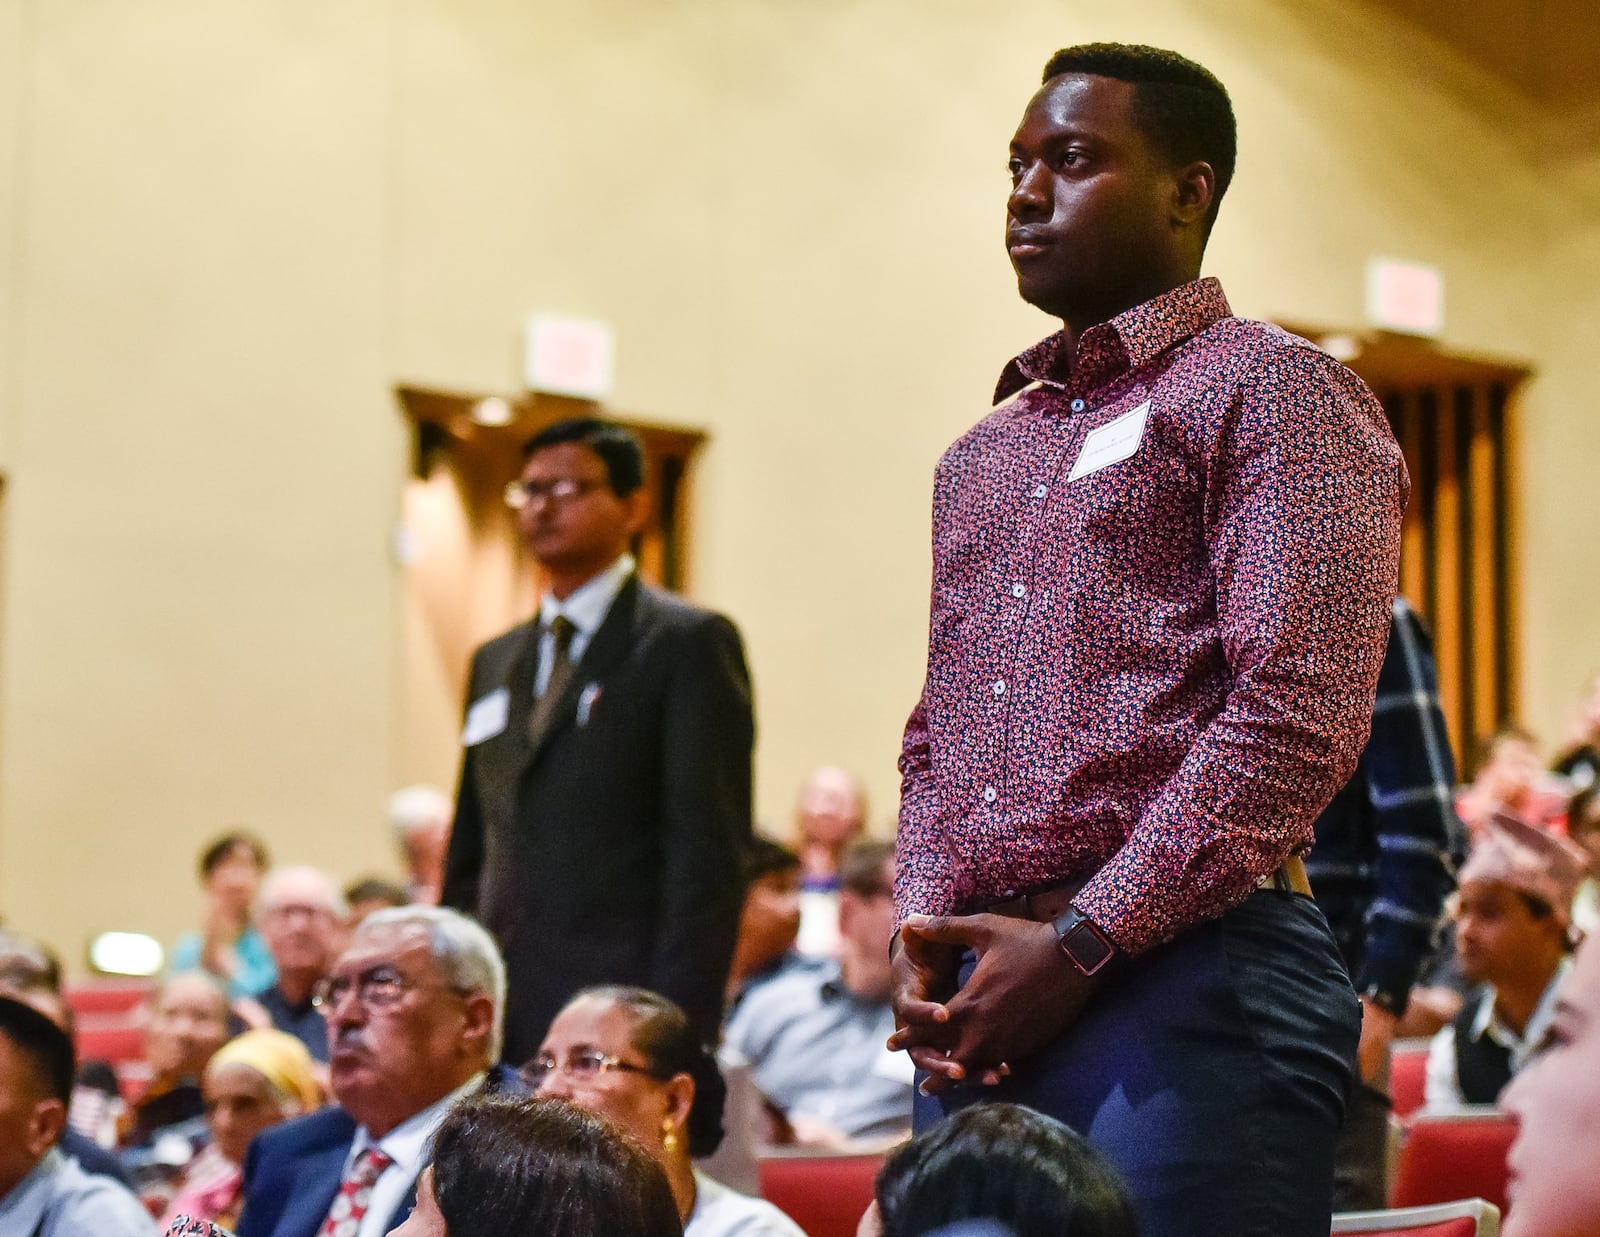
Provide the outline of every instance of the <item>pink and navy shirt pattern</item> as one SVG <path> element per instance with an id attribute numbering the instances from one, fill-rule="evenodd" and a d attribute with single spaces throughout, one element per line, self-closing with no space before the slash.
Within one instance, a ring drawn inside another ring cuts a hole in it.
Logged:
<path id="1" fill-rule="evenodd" d="M 1397 580 L 1400 524 L 1410 480 L 1381 408 L 1357 376 L 1310 343 L 1267 324 L 1236 318 L 1214 279 L 1181 286 L 1083 333 L 1075 353 L 1058 333 L 1014 359 L 1002 374 L 993 411 L 948 450 L 937 468 L 933 512 L 934 573 L 926 683 L 904 733 L 896 892 L 898 914 L 971 912 L 987 902 L 1092 874 L 1075 903 L 1123 949 L 1136 953 L 1233 906 L 1310 839 L 1313 819 L 1350 774 L 1366 740 Z M 1123 451 L 1105 450 L 1108 434 L 1094 431 L 1122 417 Z M 1145 404 L 1143 432 L 1123 459 L 1140 411 Z"/>

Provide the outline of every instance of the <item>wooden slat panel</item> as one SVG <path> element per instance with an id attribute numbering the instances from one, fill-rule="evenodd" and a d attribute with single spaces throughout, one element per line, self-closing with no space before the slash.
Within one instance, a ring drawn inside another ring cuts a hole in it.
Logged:
<path id="1" fill-rule="evenodd" d="M 1434 407 L 1432 557 L 1435 649 L 1439 675 L 1441 703 L 1454 751 L 1463 752 L 1462 672 L 1465 637 L 1462 622 L 1462 574 L 1460 568 L 1460 485 L 1454 429 L 1454 408 L 1449 392 L 1438 393 L 1432 401 Z"/>
<path id="2" fill-rule="evenodd" d="M 1469 644 L 1473 652 L 1470 666 L 1472 710 L 1466 743 L 1475 749 L 1497 728 L 1505 713 L 1495 652 L 1498 641 L 1497 593 L 1500 568 L 1496 513 L 1495 443 L 1490 413 L 1490 389 L 1481 384 L 1472 391 L 1468 472 L 1470 503 L 1470 586 Z"/>
<path id="3" fill-rule="evenodd" d="M 1414 398 L 1397 395 L 1390 400 L 1395 431 L 1412 477 L 1413 488 L 1402 526 L 1400 574 L 1400 591 L 1416 604 L 1421 605 L 1427 591 L 1427 564 L 1424 528 L 1425 507 L 1420 490 L 1417 463 L 1421 455 L 1420 425 Z"/>

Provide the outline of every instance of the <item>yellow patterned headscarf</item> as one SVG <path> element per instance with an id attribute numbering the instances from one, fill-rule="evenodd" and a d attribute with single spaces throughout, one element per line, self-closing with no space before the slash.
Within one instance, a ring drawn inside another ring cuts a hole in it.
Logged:
<path id="1" fill-rule="evenodd" d="M 283 1096 L 298 1102 L 303 1111 L 311 1112 L 323 1104 L 323 1096 L 315 1077 L 313 1060 L 302 1042 L 289 1034 L 273 1029 L 250 1030 L 226 1043 L 213 1055 L 207 1067 L 208 1076 L 225 1065 L 243 1065 L 259 1073 Z"/>

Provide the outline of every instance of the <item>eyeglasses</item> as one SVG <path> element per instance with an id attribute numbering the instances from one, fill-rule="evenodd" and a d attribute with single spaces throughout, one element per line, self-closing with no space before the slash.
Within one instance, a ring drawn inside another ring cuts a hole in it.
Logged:
<path id="1" fill-rule="evenodd" d="M 613 1071 L 629 1072 L 652 1076 L 658 1076 L 649 1067 L 628 1063 L 616 1056 L 591 1049 L 571 1053 L 563 1064 L 552 1055 L 545 1054 L 535 1058 L 521 1068 L 522 1077 L 532 1087 L 537 1088 L 554 1073 L 559 1072 L 576 1082 L 587 1083 L 592 1082 L 605 1073 Z"/>
<path id="2" fill-rule="evenodd" d="M 410 980 L 390 966 L 377 966 L 352 977 L 347 975 L 327 977 L 317 982 L 312 993 L 312 1005 L 325 1017 L 331 1016 L 353 990 L 361 1004 L 370 1011 L 388 1011 L 398 1006 L 408 991 L 432 988 L 448 991 L 458 995 L 465 995 L 472 990 L 447 985 Z"/>
<path id="3" fill-rule="evenodd" d="M 505 504 L 514 510 L 547 502 L 557 504 L 570 501 L 589 491 L 605 487 L 608 482 L 573 478 L 558 478 L 549 481 L 515 480 L 508 484 L 504 493 Z"/>

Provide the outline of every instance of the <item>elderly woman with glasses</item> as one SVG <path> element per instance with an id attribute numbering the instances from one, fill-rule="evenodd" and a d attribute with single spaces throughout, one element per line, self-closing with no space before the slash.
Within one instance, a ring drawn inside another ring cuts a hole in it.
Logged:
<path id="1" fill-rule="evenodd" d="M 523 1068 L 524 1077 L 540 1096 L 558 1098 L 609 1119 L 640 1142 L 663 1168 L 688 1237 L 803 1237 L 802 1230 L 772 1204 L 739 1194 L 694 1171 L 692 1158 L 711 1154 L 721 1140 L 724 1085 L 712 1053 L 698 1040 L 683 1010 L 663 996 L 638 988 L 605 985 L 580 991 L 555 1018 L 536 1057 Z"/>

